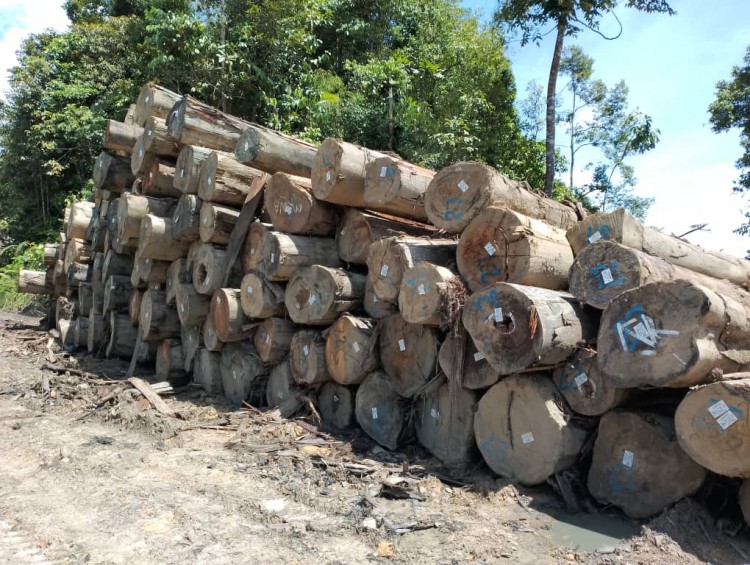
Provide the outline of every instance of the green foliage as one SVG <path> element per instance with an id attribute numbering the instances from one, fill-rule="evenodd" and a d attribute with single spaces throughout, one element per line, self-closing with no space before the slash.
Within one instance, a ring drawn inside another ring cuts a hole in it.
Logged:
<path id="1" fill-rule="evenodd" d="M 711 125 L 714 132 L 723 132 L 735 128 L 740 129 L 740 145 L 744 153 L 735 163 L 740 175 L 734 186 L 734 191 L 742 193 L 750 190 L 750 45 L 747 50 L 741 67 L 736 66 L 732 69 L 731 80 L 719 82 L 716 87 L 716 98 L 709 107 Z M 750 234 L 750 212 L 746 212 L 745 216 L 748 221 L 741 225 L 735 232 L 742 234 Z"/>
<path id="2" fill-rule="evenodd" d="M 0 309 L 19 310 L 35 300 L 32 296 L 17 292 L 17 281 L 20 271 L 26 269 L 39 271 L 44 270 L 44 245 L 25 242 L 3 248 L 0 252 L 0 261 L 3 265 L 0 269 Z"/>

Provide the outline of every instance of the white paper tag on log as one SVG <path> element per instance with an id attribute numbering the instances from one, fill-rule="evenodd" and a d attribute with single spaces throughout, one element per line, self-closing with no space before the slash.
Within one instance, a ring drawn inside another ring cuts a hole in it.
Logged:
<path id="1" fill-rule="evenodd" d="M 378 296 L 374 296 L 373 294 L 373 303 L 377 303 L 379 301 L 377 297 Z"/>
<path id="2" fill-rule="evenodd" d="M 633 452 L 628 450 L 624 450 L 622 461 L 622 465 L 627 467 L 632 468 L 634 461 L 634 454 Z"/>
<path id="3" fill-rule="evenodd" d="M 574 381 L 577 387 L 580 389 L 582 385 L 586 383 L 589 379 L 585 373 L 581 373 L 574 378 Z"/>
<path id="4" fill-rule="evenodd" d="M 601 274 L 602 280 L 605 286 L 606 285 L 611 284 L 614 280 L 610 269 L 609 268 L 605 269 L 601 272 Z"/>
<path id="5" fill-rule="evenodd" d="M 739 420 L 732 411 L 729 410 L 723 414 L 718 418 L 716 420 L 723 430 L 725 430 Z"/>
<path id="6" fill-rule="evenodd" d="M 266 333 L 264 339 L 264 340 L 266 343 L 270 343 L 271 339 L 271 338 L 270 334 Z"/>
<path id="7" fill-rule="evenodd" d="M 327 182 L 330 182 L 332 176 L 330 171 L 328 171 L 325 176 Z"/>
<path id="8" fill-rule="evenodd" d="M 432 418 L 437 419 L 435 420 L 439 419 L 439 412 L 434 408 L 431 409 L 431 414 Z"/>
<path id="9" fill-rule="evenodd" d="M 458 186 L 462 193 L 464 193 L 469 189 L 469 185 L 462 179 L 458 184 Z"/>
<path id="10" fill-rule="evenodd" d="M 421 295 L 425 295 L 426 293 L 425 286 L 422 284 L 421 283 L 418 287 L 418 294 Z"/>
<path id="11" fill-rule="evenodd" d="M 308 302 L 309 305 L 314 305 L 316 302 L 316 297 L 313 293 L 312 295 L 310 295 Z"/>
<path id="12" fill-rule="evenodd" d="M 381 166 L 380 177 L 382 178 L 386 176 L 387 172 L 387 166 L 383 166 L 382 168 Z"/>
<path id="13" fill-rule="evenodd" d="M 722 399 L 708 408 L 708 410 L 712 416 L 716 419 L 729 410 L 728 406 Z"/>
<path id="14" fill-rule="evenodd" d="M 139 151 L 139 157 L 143 157 L 144 151 L 144 150 L 142 147 Z M 100 164 L 100 168 L 102 166 L 101 162 Z"/>
<path id="15" fill-rule="evenodd" d="M 270 260 L 272 264 L 273 263 L 275 262 L 275 253 L 273 253 L 272 252 Z"/>
<path id="16" fill-rule="evenodd" d="M 147 95 L 145 99 L 145 103 L 148 104 L 150 103 L 150 95 Z"/>
<path id="17" fill-rule="evenodd" d="M 361 349 L 361 348 L 358 342 L 356 340 L 352 345 L 352 349 L 357 353 L 359 353 Z"/>
<path id="18" fill-rule="evenodd" d="M 478 362 L 484 359 L 484 355 L 480 352 L 478 351 L 474 353 L 474 361 L 477 362 Z"/>
<path id="19" fill-rule="evenodd" d="M 600 231 L 596 231 L 595 233 L 591 235 L 588 239 L 589 243 L 594 243 L 602 238 Z"/>
<path id="20" fill-rule="evenodd" d="M 378 412 L 376 407 L 373 407 L 371 411 L 372 413 L 372 418 L 373 420 L 377 420 L 378 418 Z"/>
<path id="21" fill-rule="evenodd" d="M 184 168 L 182 169 L 181 169 L 180 173 L 180 177 L 183 178 L 184 178 L 185 174 L 185 172 Z"/>
<path id="22" fill-rule="evenodd" d="M 250 253 L 250 255 L 254 255 L 256 254 L 256 250 L 255 248 L 251 248 Z"/>
<path id="23" fill-rule="evenodd" d="M 528 432 L 524 434 L 521 437 L 523 443 L 526 444 L 534 442 L 534 437 L 532 432 Z"/>
<path id="24" fill-rule="evenodd" d="M 284 205 L 284 212 L 289 216 L 291 216 L 293 212 L 293 209 L 291 205 L 287 203 L 287 204 Z"/>
<path id="25" fill-rule="evenodd" d="M 381 268 L 380 272 L 380 276 L 384 277 L 387 276 L 389 269 L 388 265 L 383 265 Z"/>
<path id="26" fill-rule="evenodd" d="M 147 132 L 147 137 L 151 138 L 153 134 L 153 132 L 151 128 L 149 128 Z"/>
<path id="27" fill-rule="evenodd" d="M 303 352 L 304 356 L 308 356 L 309 352 L 309 348 L 306 344 L 303 348 Z"/>
<path id="28" fill-rule="evenodd" d="M 210 175 L 207 180 L 207 184 L 210 186 L 212 183 L 212 179 Z"/>
<path id="29" fill-rule="evenodd" d="M 494 245 L 490 242 L 488 242 L 484 247 L 487 252 L 489 256 L 493 256 L 497 251 Z"/>
<path id="30" fill-rule="evenodd" d="M 402 352 L 406 350 L 406 346 L 405 341 L 404 339 L 399 339 L 398 343 L 400 351 L 402 351 Z"/>
<path id="31" fill-rule="evenodd" d="M 495 321 L 500 323 L 503 319 L 503 313 L 502 308 L 496 308 L 494 309 L 494 313 Z"/>
<path id="32" fill-rule="evenodd" d="M 247 292 L 248 295 L 252 295 L 254 291 L 254 288 L 252 287 L 248 287 Z"/>

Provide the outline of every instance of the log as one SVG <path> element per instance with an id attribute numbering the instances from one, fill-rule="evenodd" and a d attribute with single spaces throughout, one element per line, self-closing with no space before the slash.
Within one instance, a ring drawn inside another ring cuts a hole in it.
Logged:
<path id="1" fill-rule="evenodd" d="M 567 229 L 577 224 L 577 216 L 574 209 L 556 201 L 536 194 L 527 183 L 516 181 L 501 174 L 485 164 L 462 162 L 443 168 L 432 180 L 427 190 L 425 198 L 426 213 L 432 224 L 448 232 L 459 233 L 483 210 L 493 204 L 514 210 L 532 218 L 540 219 L 560 229 Z"/>
<path id="2" fill-rule="evenodd" d="M 64 261 L 60 260 L 57 260 L 53 272 L 53 283 L 56 289 L 67 284 L 67 278 L 66 273 L 64 267 Z"/>
<path id="3" fill-rule="evenodd" d="M 259 324 L 253 338 L 255 348 L 261 360 L 266 363 L 271 364 L 276 364 L 286 359 L 290 351 L 292 339 L 296 331 L 295 325 L 291 322 L 282 318 L 277 318 L 273 317 L 264 320 L 261 324 Z"/>
<path id="4" fill-rule="evenodd" d="M 153 116 L 166 119 L 173 106 L 182 96 L 156 84 L 148 83 L 141 88 L 135 106 L 133 117 L 134 123 L 141 126 L 145 125 L 148 118 Z"/>
<path id="5" fill-rule="evenodd" d="M 489 364 L 482 353 L 478 351 L 470 336 L 468 336 L 462 327 L 456 333 L 452 332 L 446 337 L 441 346 L 438 355 L 438 362 L 440 367 L 450 383 L 456 383 L 465 388 L 474 390 L 488 388 L 497 382 L 501 374 Z"/>
<path id="6" fill-rule="evenodd" d="M 678 442 L 684 451 L 696 462 L 711 471 L 725 476 L 746 478 L 750 476 L 750 453 L 747 448 L 750 436 L 750 373 L 745 373 L 725 375 L 723 381 L 713 383 L 691 390 L 678 406 L 675 416 L 675 425 Z"/>
<path id="7" fill-rule="evenodd" d="M 126 124 L 115 120 L 107 120 L 105 123 L 102 145 L 104 149 L 113 152 L 120 152 L 130 155 L 138 138 L 143 135 L 143 128 L 139 126 Z"/>
<path id="8" fill-rule="evenodd" d="M 105 314 L 110 311 L 122 311 L 128 308 L 129 304 L 132 287 L 129 277 L 120 275 L 113 275 L 108 278 L 105 284 L 103 311 Z"/>
<path id="9" fill-rule="evenodd" d="M 134 120 L 136 108 L 136 104 L 130 104 L 123 120 L 123 123 L 130 125 L 136 125 Z"/>
<path id="10" fill-rule="evenodd" d="M 174 187 L 174 176 L 175 170 L 173 161 L 167 161 L 160 159 L 154 159 L 147 171 L 144 175 L 142 181 L 142 193 L 147 196 L 162 198 L 180 198 L 183 193 Z"/>
<path id="11" fill-rule="evenodd" d="M 79 240 L 84 240 L 86 236 L 86 232 L 93 218 L 95 206 L 93 202 L 84 202 L 82 201 L 73 203 L 70 210 L 70 217 L 67 223 L 65 233 L 68 240 L 78 239 Z"/>
<path id="12" fill-rule="evenodd" d="M 154 154 L 150 153 L 145 150 L 145 139 L 142 134 L 136 141 L 135 145 L 133 146 L 130 161 L 130 171 L 136 178 L 135 183 L 137 183 L 138 190 L 135 190 L 136 184 L 133 184 L 133 188 L 132 192 L 137 193 L 141 193 L 142 181 L 141 177 L 148 172 L 157 158 Z"/>
<path id="13" fill-rule="evenodd" d="M 201 207 L 200 214 L 200 222 L 199 233 L 201 241 L 220 245 L 226 245 L 229 241 L 233 229 L 239 217 L 239 211 L 233 208 L 204 201 Z"/>
<path id="14" fill-rule="evenodd" d="M 625 292 L 613 300 L 603 313 L 598 338 L 599 367 L 617 388 L 631 388 L 641 386 L 678 387 L 691 386 L 714 380 L 718 369 L 726 373 L 738 371 L 749 362 L 750 336 L 750 294 L 737 288 L 731 295 L 686 281 L 677 280 L 672 282 L 653 283 Z"/>
<path id="15" fill-rule="evenodd" d="M 509 209 L 497 206 L 491 206 L 478 213 L 462 232 L 456 254 L 458 269 L 471 291 L 477 291 L 498 282 L 508 282 L 556 290 L 566 290 L 568 286 L 568 273 L 573 262 L 573 254 L 565 235 L 565 231 L 554 227 L 541 220 L 534 219 Z"/>
<path id="16" fill-rule="evenodd" d="M 448 265 L 455 264 L 456 241 L 444 239 L 425 239 L 401 236 L 393 238 L 382 239 L 371 244 L 367 257 L 368 279 L 375 293 L 381 300 L 392 301 L 397 301 L 404 274 L 409 269 L 419 262 L 427 261 L 439 265 Z"/>
<path id="17" fill-rule="evenodd" d="M 219 339 L 225 343 L 240 341 L 245 340 L 252 336 L 252 331 L 243 329 L 250 321 L 244 314 L 242 310 L 239 289 L 223 288 L 214 292 L 211 302 L 209 317 L 212 317 L 212 325 Z"/>
<path id="18" fill-rule="evenodd" d="M 371 318 L 379 320 L 384 319 L 399 312 L 397 303 L 392 302 L 379 299 L 372 289 L 372 285 L 368 279 L 366 283 L 364 301 L 364 309 Z"/>
<path id="19" fill-rule="evenodd" d="M 77 263 L 73 263 L 69 268 L 66 275 L 67 286 L 71 289 L 75 289 L 82 283 L 90 282 L 92 279 L 92 268 L 90 264 Z"/>
<path id="20" fill-rule="evenodd" d="M 176 310 L 168 307 L 166 301 L 166 295 L 165 291 L 152 288 L 143 293 L 139 318 L 139 324 L 143 341 L 150 341 L 155 342 L 170 338 L 179 338 L 180 334 L 180 321 Z"/>
<path id="21" fill-rule="evenodd" d="M 134 269 L 133 273 L 139 274 L 140 280 L 144 283 L 151 284 L 166 285 L 168 269 L 171 264 L 169 261 L 164 261 L 154 260 L 148 257 L 138 257 L 134 262 Z M 131 280 L 132 283 L 132 275 Z"/>
<path id="22" fill-rule="evenodd" d="M 143 146 L 146 152 L 160 157 L 177 158 L 181 150 L 180 145 L 168 136 L 166 123 L 164 119 L 152 116 L 148 118 L 145 124 L 143 136 L 144 139 Z"/>
<path id="23" fill-rule="evenodd" d="M 204 322 L 202 330 L 203 344 L 205 349 L 214 352 L 220 352 L 224 345 L 219 339 L 213 327 L 212 318 L 211 316 L 207 316 Z"/>
<path id="24" fill-rule="evenodd" d="M 300 393 L 299 386 L 293 377 L 288 359 L 285 360 L 274 366 L 271 370 L 266 389 L 266 403 L 271 408 L 279 407 L 281 418 L 287 418 L 294 414 L 303 404 L 300 400 L 295 401 Z"/>
<path id="25" fill-rule="evenodd" d="M 396 393 L 391 378 L 383 372 L 375 371 L 367 376 L 362 382 L 357 390 L 355 402 L 355 413 L 357 421 L 368 436 L 387 449 L 394 450 L 398 449 L 410 431 L 409 424 L 410 402 Z"/>
<path id="26" fill-rule="evenodd" d="M 118 254 L 111 250 L 107 254 L 103 254 L 103 263 L 101 269 L 101 280 L 106 281 L 110 276 L 119 275 L 128 276 L 132 272 L 134 265 L 134 258 L 130 256 Z M 96 281 L 96 266 L 94 269 L 94 277 Z"/>
<path id="27" fill-rule="evenodd" d="M 334 235 L 340 220 L 340 211 L 338 207 L 315 199 L 311 191 L 311 182 L 309 178 L 293 176 L 285 173 L 276 173 L 268 181 L 265 192 L 265 208 L 269 215 L 275 230 L 287 233 L 294 234 L 317 236 L 330 236 Z"/>
<path id="28" fill-rule="evenodd" d="M 341 262 L 337 254 L 335 240 L 331 238 L 309 237 L 290 235 L 279 232 L 267 232 L 263 238 L 258 265 L 258 269 L 271 281 L 288 281 L 297 269 L 313 265 L 318 265 L 326 267 L 339 267 Z"/>
<path id="29" fill-rule="evenodd" d="M 679 266 L 711 277 L 728 280 L 736 284 L 745 285 L 750 281 L 750 261 L 695 246 L 677 238 L 645 226 L 622 209 L 613 212 L 596 214 L 589 216 L 579 224 L 568 230 L 567 237 L 576 255 L 591 243 L 601 240 L 611 240 L 653 256 L 658 257 Z"/>
<path id="30" fill-rule="evenodd" d="M 459 387 L 453 387 L 448 383 L 444 383 L 439 386 L 433 387 L 426 394 L 415 400 L 415 411 L 414 426 L 417 440 L 449 469 L 456 470 L 465 470 L 476 462 L 478 453 L 474 436 L 474 415 L 480 395 L 477 391 Z"/>
<path id="31" fill-rule="evenodd" d="M 364 199 L 364 190 L 365 168 L 370 161 L 385 156 L 381 153 L 331 138 L 326 138 L 318 149 L 314 159 L 311 173 L 312 189 L 316 198 L 331 203 L 360 208 L 369 208 Z"/>
<path id="32" fill-rule="evenodd" d="M 252 271 L 258 270 L 261 257 L 262 245 L 265 235 L 274 228 L 271 224 L 255 221 L 250 225 L 243 247 L 241 254 L 242 271 L 246 274 Z"/>
<path id="33" fill-rule="evenodd" d="M 167 270 L 166 293 L 167 304 L 171 305 L 175 304 L 177 287 L 183 284 L 192 284 L 192 270 L 187 269 L 187 260 L 183 257 L 172 262 Z"/>
<path id="34" fill-rule="evenodd" d="M 18 292 L 22 293 L 42 295 L 50 295 L 54 293 L 54 284 L 52 280 L 48 280 L 47 273 L 44 271 L 20 270 L 17 281 L 17 288 Z"/>
<path id="35" fill-rule="evenodd" d="M 178 189 L 185 195 L 197 195 L 199 186 L 200 175 L 204 162 L 213 151 L 204 147 L 187 145 L 182 147 L 177 159 L 175 169 L 174 186 Z"/>
<path id="36" fill-rule="evenodd" d="M 313 330 L 300 330 L 294 334 L 290 346 L 290 365 L 293 376 L 298 383 L 304 385 L 313 385 L 325 382 L 331 379 L 327 369 L 325 357 L 325 341 L 320 332 Z"/>
<path id="37" fill-rule="evenodd" d="M 138 243 L 138 252 L 141 258 L 172 262 L 186 255 L 189 247 L 189 243 L 178 240 L 173 237 L 173 219 L 160 217 L 148 213 L 141 219 L 140 235 Z"/>
<path id="38" fill-rule="evenodd" d="M 87 345 L 89 318 L 80 315 L 73 324 L 74 336 L 73 340 L 75 349 L 85 348 Z"/>
<path id="39" fill-rule="evenodd" d="M 74 351 L 77 347 L 75 332 L 76 320 L 68 320 L 62 319 L 57 322 L 57 329 L 62 346 L 66 351 Z"/>
<path id="40" fill-rule="evenodd" d="M 557 388 L 573 411 L 584 416 L 600 416 L 624 403 L 634 394 L 631 389 L 616 388 L 610 379 L 606 378 L 599 369 L 597 362 L 597 353 L 589 349 L 580 349 L 575 355 L 564 364 L 555 369 L 553 376 L 553 380 Z"/>
<path id="41" fill-rule="evenodd" d="M 44 257 L 43 262 L 46 267 L 54 267 L 58 257 L 59 249 L 61 244 L 57 243 L 48 243 L 44 245 L 44 250 L 43 248 Z"/>
<path id="42" fill-rule="evenodd" d="M 79 303 L 80 315 L 84 317 L 88 317 L 91 315 L 93 304 L 93 283 L 82 283 L 79 288 Z"/>
<path id="43" fill-rule="evenodd" d="M 94 185 L 96 189 L 101 189 L 119 193 L 131 187 L 136 177 L 131 170 L 131 158 L 102 151 L 96 159 L 93 174 Z"/>
<path id="44" fill-rule="evenodd" d="M 260 396 L 265 397 L 265 383 L 268 372 L 251 343 L 247 342 L 227 343 L 221 351 L 220 370 L 224 396 L 233 404 L 239 406 L 244 402 Z"/>
<path id="45" fill-rule="evenodd" d="M 265 174 L 261 171 L 238 163 L 234 156 L 225 152 L 214 151 L 203 162 L 199 180 L 198 196 L 205 201 L 237 207 L 242 206 L 253 182 Z"/>
<path id="46" fill-rule="evenodd" d="M 181 334 L 180 339 L 183 350 L 183 369 L 188 373 L 193 373 L 195 364 L 195 358 L 201 346 L 200 330 L 199 326 L 188 327 L 183 325 L 181 328 Z"/>
<path id="47" fill-rule="evenodd" d="M 340 258 L 347 263 L 366 265 L 368 251 L 371 244 L 377 240 L 408 235 L 415 237 L 436 235 L 437 231 L 434 227 L 414 222 L 400 221 L 396 218 L 369 213 L 353 208 L 347 208 L 344 213 L 336 234 L 337 247 Z"/>
<path id="48" fill-rule="evenodd" d="M 478 350 L 501 375 L 507 375 L 533 367 L 555 366 L 570 357 L 582 343 L 594 338 L 598 326 L 597 312 L 580 306 L 570 294 L 564 292 L 505 283 L 497 283 L 487 289 L 472 294 L 466 301 L 462 316 L 463 323 Z"/>
<path id="49" fill-rule="evenodd" d="M 293 275 L 285 290 L 285 306 L 290 317 L 295 323 L 311 325 L 330 325 L 343 313 L 362 309 L 366 280 L 366 276 L 348 272 L 344 270 L 313 265 L 308 267 L 299 268 Z"/>
<path id="50" fill-rule="evenodd" d="M 161 381 L 180 382 L 185 382 L 187 375 L 184 368 L 183 350 L 179 339 L 168 339 L 161 342 L 157 350 L 156 356 L 155 369 L 156 375 Z"/>
<path id="51" fill-rule="evenodd" d="M 153 198 L 129 193 L 121 195 L 118 203 L 116 221 L 117 228 L 116 234 L 120 239 L 129 240 L 139 238 L 142 219 L 150 214 L 162 218 L 171 218 L 177 204 L 176 200 L 169 198 Z"/>
<path id="52" fill-rule="evenodd" d="M 234 151 L 241 132 L 249 126 L 248 122 L 222 112 L 189 96 L 185 96 L 177 100 L 171 109 L 167 122 L 169 134 L 173 139 L 183 145 L 197 145 L 230 153 Z"/>
<path id="53" fill-rule="evenodd" d="M 680 447 L 675 436 L 675 428 L 672 418 L 654 413 L 643 413 L 614 411 L 604 415 L 600 421 L 587 483 L 589 491 L 596 500 L 604 504 L 612 504 L 619 507 L 631 518 L 645 518 L 659 513 L 675 502 L 698 491 L 707 475 L 706 470 L 691 459 Z"/>
<path id="54" fill-rule="evenodd" d="M 746 479 L 742 484 L 740 488 L 739 495 L 739 503 L 745 520 L 748 525 L 750 525 L 750 479 Z"/>
<path id="55" fill-rule="evenodd" d="M 404 273 L 398 296 L 399 309 L 406 322 L 435 326 L 446 326 L 453 325 L 460 316 L 462 307 L 467 294 L 465 286 L 460 277 L 449 269 L 427 262 L 418 262 Z"/>
<path id="56" fill-rule="evenodd" d="M 125 360 L 130 360 L 134 357 L 134 353 L 138 346 L 138 351 L 135 357 L 137 361 L 143 362 L 154 357 L 155 349 L 155 343 L 138 342 L 138 328 L 131 324 L 128 316 L 111 311 L 109 314 L 109 339 L 106 349 L 105 354 L 107 358 L 118 357 Z"/>
<path id="57" fill-rule="evenodd" d="M 226 252 L 223 248 L 209 244 L 202 244 L 197 250 L 195 254 L 193 268 L 193 283 L 197 291 L 202 294 L 211 295 L 221 287 L 224 270 L 224 265 L 226 261 Z M 241 274 L 237 268 L 237 264 L 234 264 L 230 275 L 228 283 L 231 288 L 238 288 L 241 281 Z"/>
<path id="58" fill-rule="evenodd" d="M 103 347 L 107 344 L 106 333 L 106 324 L 105 317 L 98 311 L 92 311 L 88 319 L 89 321 L 87 335 L 87 351 L 98 356 L 101 355 Z"/>
<path id="59" fill-rule="evenodd" d="M 343 385 L 357 385 L 371 372 L 379 368 L 380 364 L 378 345 L 378 335 L 372 320 L 353 316 L 345 313 L 331 326 L 326 337 L 326 344 L 325 348 L 327 368 L 330 375 L 335 381 Z"/>
<path id="60" fill-rule="evenodd" d="M 335 429 L 340 430 L 345 430 L 351 428 L 355 422 L 355 398 L 356 390 L 352 387 L 348 387 L 332 381 L 328 381 L 322 386 L 318 394 L 317 405 L 323 422 Z"/>
<path id="61" fill-rule="evenodd" d="M 131 290 L 128 307 L 128 316 L 132 325 L 137 325 L 139 320 L 141 304 L 143 296 L 144 290 L 134 287 Z"/>
<path id="62" fill-rule="evenodd" d="M 203 201 L 195 195 L 191 194 L 185 194 L 179 199 L 173 215 L 172 231 L 172 235 L 174 239 L 184 242 L 192 242 L 200 239 L 200 217 Z"/>
<path id="63" fill-rule="evenodd" d="M 380 355 L 383 368 L 392 379 L 395 391 L 402 396 L 410 398 L 420 391 L 435 375 L 439 343 L 438 338 L 434 330 L 426 326 L 406 323 L 400 315 L 396 314 L 382 321 L 380 332 Z"/>
<path id="64" fill-rule="evenodd" d="M 244 276 L 240 284 L 241 294 L 241 303 L 243 311 L 248 318 L 255 319 L 264 319 L 286 315 L 286 310 L 284 302 L 285 296 L 285 289 L 283 285 L 267 281 L 260 273 L 250 272 Z"/>
<path id="65" fill-rule="evenodd" d="M 193 376 L 194 381 L 203 388 L 205 392 L 213 396 L 223 395 L 223 387 L 221 371 L 221 354 L 210 351 L 204 348 L 201 348 L 196 352 Z"/>
<path id="66" fill-rule="evenodd" d="M 278 172 L 310 178 L 317 147 L 313 145 L 270 129 L 254 124 L 247 124 L 240 136 L 234 150 L 236 159 L 241 163 L 271 174 Z"/>
<path id="67" fill-rule="evenodd" d="M 93 298 L 92 300 L 94 305 L 103 305 L 104 283 L 106 279 L 104 276 L 104 266 L 106 263 L 106 255 L 103 253 L 96 253 L 92 265 L 92 280 Z M 121 274 L 113 272 L 110 274 Z M 98 312 L 102 312 L 101 308 Z"/>
<path id="68" fill-rule="evenodd" d="M 547 373 L 533 373 L 507 377 L 490 388 L 479 401 L 474 420 L 474 430 L 476 442 L 485 461 L 494 472 L 513 481 L 532 486 L 544 482 L 548 476 L 562 471 L 575 464 L 589 433 L 569 420 L 556 401 L 558 393 Z"/>
<path id="69" fill-rule="evenodd" d="M 211 304 L 211 297 L 198 293 L 192 284 L 179 284 L 175 289 L 175 300 L 176 308 L 180 322 L 183 327 L 194 327 L 203 325 L 210 312 Z"/>
<path id="70" fill-rule="evenodd" d="M 73 239 L 68 242 L 66 248 L 63 268 L 64 267 L 66 273 L 74 263 L 88 264 L 92 262 L 93 258 L 93 253 L 89 244 L 80 239 Z"/>
<path id="71" fill-rule="evenodd" d="M 390 156 L 382 156 L 371 161 L 366 165 L 364 185 L 364 202 L 370 207 L 388 206 L 392 213 L 398 216 L 423 221 L 427 220 L 425 209 L 425 194 L 430 183 L 435 176 L 435 172 Z"/>

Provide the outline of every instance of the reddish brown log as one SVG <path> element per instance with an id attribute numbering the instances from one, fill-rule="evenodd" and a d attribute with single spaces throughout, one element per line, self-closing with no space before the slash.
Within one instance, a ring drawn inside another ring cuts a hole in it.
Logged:
<path id="1" fill-rule="evenodd" d="M 243 329 L 250 321 L 243 313 L 241 305 L 239 289 L 222 288 L 214 292 L 211 303 L 209 316 L 212 317 L 212 325 L 218 337 L 222 342 L 226 343 L 245 340 L 252 336 L 252 331 Z"/>
<path id="2" fill-rule="evenodd" d="M 283 285 L 267 281 L 260 273 L 250 272 L 244 276 L 240 285 L 242 310 L 248 318 L 261 319 L 270 318 L 274 316 L 282 316 L 286 314 L 286 309 L 284 304 L 285 290 Z"/>
<path id="3" fill-rule="evenodd" d="M 352 385 L 359 384 L 365 376 L 379 367 L 380 363 L 375 325 L 370 319 L 356 317 L 349 314 L 344 314 L 329 328 L 326 340 L 326 359 L 328 371 L 334 380 L 343 385 Z"/>
<path id="4" fill-rule="evenodd" d="M 401 316 L 397 314 L 385 319 L 382 323 L 380 331 L 380 355 L 383 368 L 393 380 L 393 385 L 397 393 L 407 398 L 414 396 L 435 374 L 439 344 L 438 338 L 434 330 L 426 326 L 406 323 Z"/>
<path id="5" fill-rule="evenodd" d="M 264 362 L 272 364 L 278 363 L 286 359 L 291 347 L 292 339 L 296 331 L 296 326 L 291 322 L 282 318 L 268 318 L 258 325 L 257 329 L 253 338 L 254 345 L 260 357 Z"/>
<path id="6" fill-rule="evenodd" d="M 325 358 L 325 341 L 320 332 L 312 330 L 300 330 L 294 334 L 290 347 L 290 363 L 293 376 L 298 383 L 306 385 L 312 385 L 326 382 L 331 378 L 327 370 Z"/>
<path id="7" fill-rule="evenodd" d="M 275 230 L 287 233 L 304 235 L 321 236 L 330 236 L 334 234 L 340 220 L 340 212 L 338 207 L 325 203 L 314 198 L 311 191 L 311 183 L 309 178 L 297 177 L 282 173 L 276 173 L 268 181 L 265 194 L 265 208 L 269 214 Z"/>

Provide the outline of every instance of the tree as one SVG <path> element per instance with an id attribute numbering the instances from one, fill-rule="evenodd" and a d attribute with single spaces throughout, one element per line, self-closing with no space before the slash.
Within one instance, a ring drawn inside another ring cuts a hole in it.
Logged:
<path id="1" fill-rule="evenodd" d="M 546 116 L 545 174 L 544 191 L 552 196 L 554 185 L 555 163 L 556 88 L 565 37 L 575 36 L 585 29 L 594 31 L 606 39 L 615 39 L 615 37 L 607 37 L 599 31 L 599 22 L 604 15 L 612 12 L 621 3 L 617 0 L 498 0 L 498 8 L 495 15 L 495 20 L 504 22 L 512 28 L 520 29 L 522 33 L 522 46 L 530 41 L 538 41 L 545 35 L 541 28 L 551 23 L 556 31 L 556 37 L 547 85 Z M 665 0 L 626 0 L 625 6 L 649 13 L 665 13 L 672 15 L 676 13 Z"/>
<path id="2" fill-rule="evenodd" d="M 740 176 L 735 182 L 733 190 L 738 193 L 750 192 L 750 45 L 744 57 L 743 66 L 735 66 L 731 73 L 731 81 L 720 81 L 716 86 L 716 98 L 709 107 L 710 121 L 714 132 L 724 132 L 737 127 L 740 131 L 740 142 L 743 155 L 736 161 L 735 166 L 740 172 Z M 748 221 L 738 227 L 735 231 L 744 235 L 750 233 L 750 212 L 745 212 L 745 216 Z"/>

